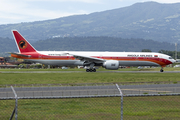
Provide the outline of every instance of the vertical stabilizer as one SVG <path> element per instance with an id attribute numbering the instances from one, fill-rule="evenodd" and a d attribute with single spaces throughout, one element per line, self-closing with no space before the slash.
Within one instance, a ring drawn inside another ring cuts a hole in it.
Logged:
<path id="1" fill-rule="evenodd" d="M 36 50 L 23 36 L 16 30 L 12 30 L 13 35 L 17 46 L 20 53 L 27 52 L 36 52 Z"/>

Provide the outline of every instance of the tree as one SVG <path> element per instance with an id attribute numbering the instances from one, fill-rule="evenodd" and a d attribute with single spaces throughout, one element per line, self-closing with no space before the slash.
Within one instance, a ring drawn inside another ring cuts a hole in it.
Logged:
<path id="1" fill-rule="evenodd" d="M 165 54 L 170 56 L 174 58 L 175 58 L 175 51 L 162 50 L 160 50 L 159 53 Z M 180 52 L 177 52 L 177 59 L 180 59 Z"/>
<path id="2" fill-rule="evenodd" d="M 153 52 L 149 49 L 142 49 L 142 52 Z"/>

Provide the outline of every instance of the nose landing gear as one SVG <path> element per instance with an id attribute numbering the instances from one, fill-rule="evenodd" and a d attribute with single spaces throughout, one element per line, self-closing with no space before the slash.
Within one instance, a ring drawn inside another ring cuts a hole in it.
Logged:
<path id="1" fill-rule="evenodd" d="M 162 66 L 160 72 L 164 72 L 163 68 Z"/>

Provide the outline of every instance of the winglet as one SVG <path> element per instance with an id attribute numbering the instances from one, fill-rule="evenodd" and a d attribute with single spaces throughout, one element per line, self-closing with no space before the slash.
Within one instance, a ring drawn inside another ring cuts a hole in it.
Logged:
<path id="1" fill-rule="evenodd" d="M 27 52 L 36 52 L 36 50 L 23 36 L 16 30 L 12 30 L 12 33 L 14 37 L 17 47 L 20 53 Z"/>

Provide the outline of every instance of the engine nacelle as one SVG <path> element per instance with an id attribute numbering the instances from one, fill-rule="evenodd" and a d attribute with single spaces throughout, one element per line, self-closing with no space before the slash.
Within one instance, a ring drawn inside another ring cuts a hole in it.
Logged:
<path id="1" fill-rule="evenodd" d="M 109 60 L 103 63 L 103 67 L 106 69 L 113 70 L 117 70 L 119 67 L 119 61 L 113 60 Z"/>

